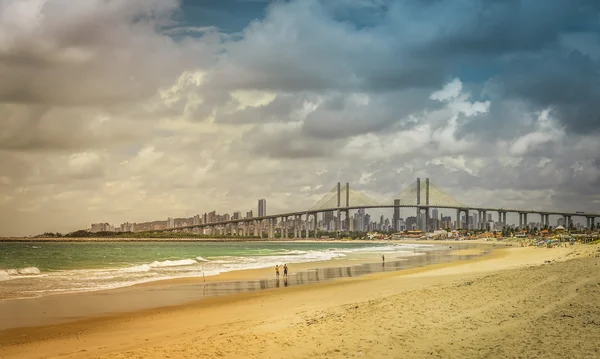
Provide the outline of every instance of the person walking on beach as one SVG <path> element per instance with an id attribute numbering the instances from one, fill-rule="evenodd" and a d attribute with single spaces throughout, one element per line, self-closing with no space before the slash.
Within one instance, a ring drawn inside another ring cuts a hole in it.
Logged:
<path id="1" fill-rule="evenodd" d="M 287 277 L 288 275 L 288 269 L 287 264 L 284 264 L 284 277 Z"/>
<path id="2" fill-rule="evenodd" d="M 275 270 L 277 279 L 278 277 L 279 279 L 279 273 L 280 275 L 279 270 L 279 265 L 276 265 Z"/>
<path id="3" fill-rule="evenodd" d="M 385 262 L 385 257 L 386 256 L 382 255 L 382 262 Z"/>

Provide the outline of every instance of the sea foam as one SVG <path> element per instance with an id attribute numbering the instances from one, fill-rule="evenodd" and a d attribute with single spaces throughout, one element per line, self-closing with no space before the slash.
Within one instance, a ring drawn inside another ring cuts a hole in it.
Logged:
<path id="1" fill-rule="evenodd" d="M 16 279 L 20 277 L 33 276 L 41 274 L 41 271 L 36 267 L 25 267 L 27 268 L 15 269 L 0 269 L 0 281 L 4 281 L 14 279 Z"/>
<path id="2" fill-rule="evenodd" d="M 168 267 L 187 266 L 197 264 L 196 260 L 190 259 L 183 259 L 181 260 L 171 260 L 159 261 L 155 261 L 149 264 L 149 266 L 153 268 L 164 267 Z"/>

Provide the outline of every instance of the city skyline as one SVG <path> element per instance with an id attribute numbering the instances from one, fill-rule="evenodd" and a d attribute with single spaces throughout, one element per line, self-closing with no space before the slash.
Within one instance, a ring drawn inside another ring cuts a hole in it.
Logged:
<path id="1" fill-rule="evenodd" d="M 63 1 L 8 0 L 0 4 L 0 148 L 0 236 L 34 235 L 48 231 L 65 233 L 99 223 L 133 223 L 179 217 L 201 211 L 246 215 L 250 207 L 257 214 L 257 199 L 268 199 L 270 214 L 309 208 L 334 183 L 346 180 L 374 199 L 388 198 L 418 177 L 429 177 L 462 202 L 472 206 L 600 212 L 600 107 L 596 98 L 600 90 L 600 46 L 598 42 L 600 2 L 587 0 L 534 2 L 523 0 L 492 2 L 482 0 L 454 1 L 331 1 L 319 0 L 259 1 L 225 0 L 216 2 L 161 0 L 112 2 L 85 0 L 66 6 Z"/>
<path id="2" fill-rule="evenodd" d="M 396 215 L 393 209 L 384 210 L 359 208 L 350 212 L 349 228 L 346 228 L 346 222 L 340 222 L 342 231 L 350 231 L 367 232 L 371 231 L 400 232 L 419 230 L 424 230 L 426 226 L 424 214 L 401 216 L 402 211 L 410 213 L 411 209 L 399 208 L 397 230 L 394 229 L 393 219 Z M 236 211 L 231 215 L 227 213 L 222 214 L 212 211 L 201 215 L 197 214 L 192 217 L 187 216 L 178 218 L 169 217 L 166 221 L 157 220 L 149 222 L 133 223 L 126 222 L 120 225 L 112 225 L 108 223 L 92 223 L 90 229 L 92 233 L 107 231 L 108 232 L 130 232 L 159 230 L 193 226 L 237 219 L 242 219 L 240 211 Z M 465 229 L 467 221 L 465 215 L 460 215 L 460 226 L 457 226 L 457 217 L 449 214 L 452 210 L 431 207 L 430 220 L 427 231 Z M 311 231 L 316 229 L 327 232 L 336 232 L 336 211 L 325 211 L 317 216 L 316 224 L 314 218 L 309 220 Z M 486 228 L 490 231 L 501 231 L 506 228 L 520 228 L 518 220 L 514 222 L 507 220 L 505 227 L 500 217 L 489 212 L 485 218 Z M 479 218 L 477 213 L 469 213 L 468 230 L 481 229 L 481 224 L 483 219 Z M 549 227 L 553 228 L 566 225 L 562 216 L 553 215 L 550 220 Z M 545 225 L 540 221 L 531 220 L 523 223 L 523 227 L 542 229 Z M 576 229 L 586 229 L 587 223 L 575 216 L 573 224 Z M 261 206 L 266 212 L 266 199 L 259 199 L 257 215 L 261 217 Z M 377 215 L 368 213 L 392 212 L 391 218 L 381 214 L 377 222 Z M 254 218 L 253 210 L 249 210 L 244 218 L 249 219 Z M 281 222 L 275 224 L 281 226 Z M 165 225 L 160 224 L 165 221 Z"/>

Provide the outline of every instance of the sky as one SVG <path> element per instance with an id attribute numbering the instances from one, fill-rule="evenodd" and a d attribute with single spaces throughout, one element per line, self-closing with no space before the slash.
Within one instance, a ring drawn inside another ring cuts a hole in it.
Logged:
<path id="1" fill-rule="evenodd" d="M 600 3 L 596 0 L 305 0 L 299 1 L 221 0 L 217 1 L 133 0 L 0 0 L 0 235 L 30 235 L 48 231 L 68 232 L 89 227 L 92 222 L 142 222 L 209 212 L 256 211 L 257 199 L 266 198 L 268 213 L 308 209 L 338 182 L 347 183 L 376 199 L 388 198 L 419 178 L 427 178 L 467 205 L 600 212 Z"/>

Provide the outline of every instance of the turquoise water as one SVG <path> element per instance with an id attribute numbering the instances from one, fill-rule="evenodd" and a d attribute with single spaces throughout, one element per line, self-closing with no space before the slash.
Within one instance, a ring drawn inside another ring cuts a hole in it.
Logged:
<path id="1" fill-rule="evenodd" d="M 229 256 L 270 256 L 288 254 L 292 251 L 326 251 L 338 249 L 354 249 L 378 247 L 384 246 L 383 244 L 359 243 L 348 243 L 248 242 L 237 243 L 231 242 L 115 242 L 90 242 L 50 243 L 46 242 L 24 243 L 9 243 L 0 243 L 0 269 L 13 269 L 35 267 L 43 272 L 57 270 L 80 269 L 91 269 L 121 267 L 158 261 L 193 259 L 198 257 L 211 258 Z"/>
<path id="2" fill-rule="evenodd" d="M 199 276 L 208 276 L 230 271 L 270 267 L 277 265 L 331 260 L 362 252 L 377 253 L 395 252 L 412 256 L 415 247 L 427 247 L 427 245 L 402 245 L 378 243 L 284 242 L 172 242 L 65 242 L 61 243 L 43 242 L 0 242 L 0 299 L 28 297 L 59 293 L 95 290 L 113 288 L 162 279 Z"/>

